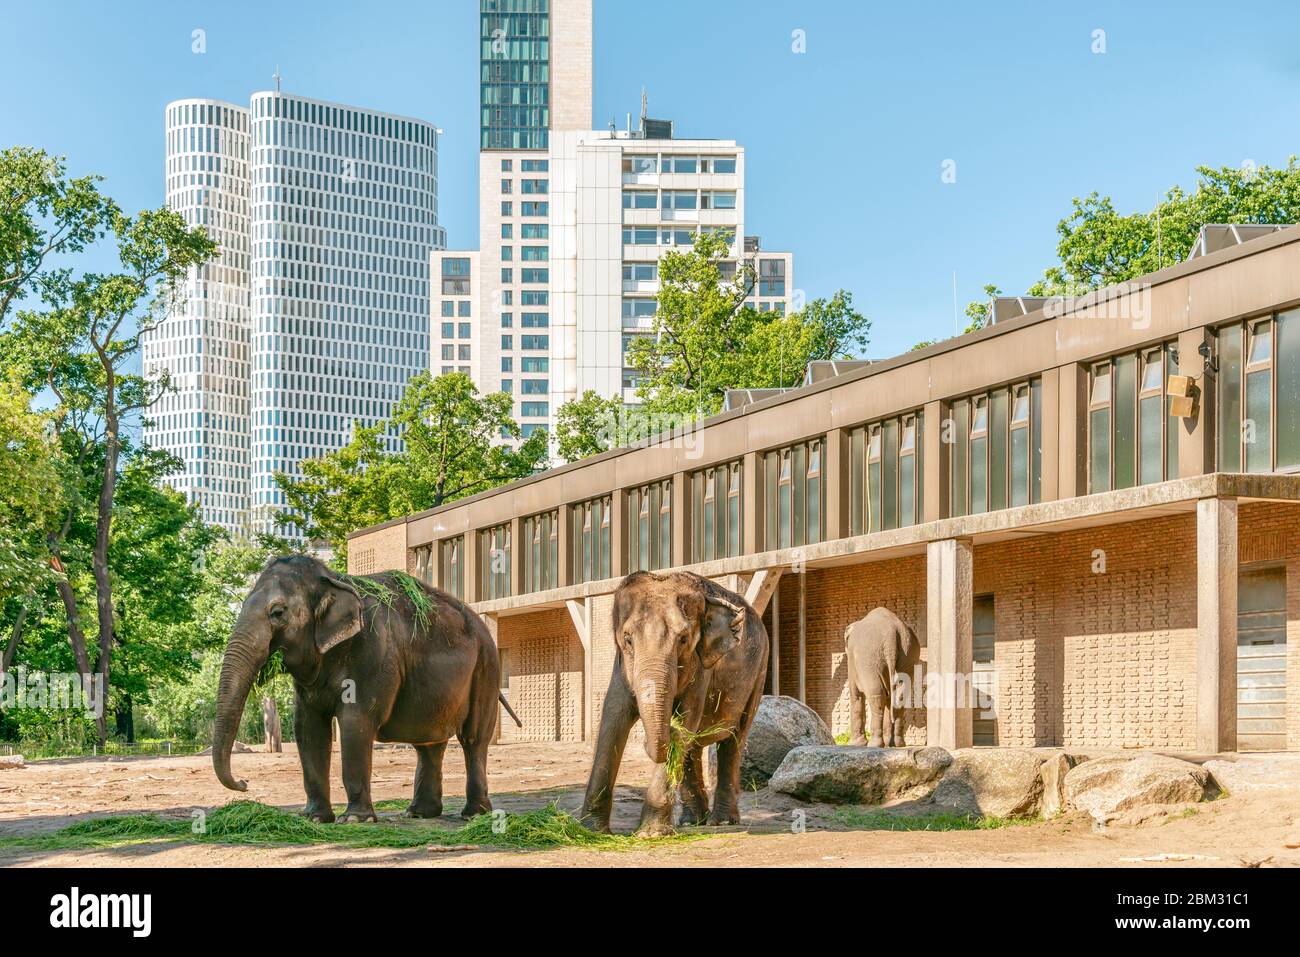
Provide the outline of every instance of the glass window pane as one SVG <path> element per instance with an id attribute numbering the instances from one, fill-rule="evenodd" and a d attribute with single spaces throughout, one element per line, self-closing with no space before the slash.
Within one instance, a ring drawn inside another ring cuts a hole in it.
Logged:
<path id="1" fill-rule="evenodd" d="M 1224 472 L 1237 472 L 1241 470 L 1241 399 L 1242 326 L 1238 325 L 1221 329 L 1219 333 L 1218 363 L 1219 367 L 1217 396 L 1218 414 L 1218 470 Z"/>
<path id="2" fill-rule="evenodd" d="M 1012 430 L 1010 437 L 1010 503 L 1013 507 L 1028 504 L 1029 492 L 1029 428 L 1021 426 Z"/>
<path id="3" fill-rule="evenodd" d="M 1139 452 L 1140 484 L 1151 484 L 1162 480 L 1161 441 L 1161 424 L 1163 416 L 1163 401 L 1160 395 L 1142 397 L 1139 406 Z"/>
<path id="4" fill-rule="evenodd" d="M 912 454 L 900 456 L 899 465 L 899 527 L 911 526 L 916 523 L 915 508 L 915 470 L 916 456 Z"/>
<path id="5" fill-rule="evenodd" d="M 888 420 L 883 427 L 882 499 L 884 529 L 898 528 L 897 502 L 897 460 L 898 426 L 897 420 Z"/>
<path id="6" fill-rule="evenodd" d="M 953 435 L 950 515 L 954 516 L 965 516 L 968 512 L 969 492 L 968 458 L 969 454 L 969 400 L 960 400 L 952 405 Z"/>
<path id="7" fill-rule="evenodd" d="M 1137 355 L 1126 355 L 1115 358 L 1113 410 L 1113 429 L 1114 489 L 1130 488 L 1136 484 L 1136 417 Z"/>
<path id="8" fill-rule="evenodd" d="M 1300 309 L 1277 316 L 1276 371 L 1276 467 L 1280 469 L 1300 466 Z"/>
<path id="9" fill-rule="evenodd" d="M 970 445 L 970 514 L 978 514 L 987 510 L 987 437 L 971 438 Z"/>
<path id="10" fill-rule="evenodd" d="M 1089 475 L 1089 493 L 1095 493 L 1110 490 L 1110 435 L 1109 410 L 1104 408 L 1089 413 L 1089 444 L 1090 452 Z"/>
<path id="11" fill-rule="evenodd" d="M 989 473 L 989 493 L 990 509 L 995 510 L 1005 508 L 1007 501 L 1006 477 L 1007 473 L 1007 438 L 1008 394 L 1006 390 L 997 390 L 990 398 Z"/>
<path id="12" fill-rule="evenodd" d="M 850 531 L 853 536 L 865 533 L 864 519 L 864 466 L 863 457 L 865 450 L 865 429 L 855 429 L 851 435 L 851 492 Z"/>
<path id="13" fill-rule="evenodd" d="M 1041 379 L 1034 379 L 1030 385 L 1031 401 L 1031 477 L 1030 490 L 1031 502 L 1038 503 L 1041 499 L 1042 459 L 1042 387 Z"/>
<path id="14" fill-rule="evenodd" d="M 1246 455 L 1246 471 L 1255 472 L 1271 470 L 1272 431 L 1271 400 L 1271 372 L 1250 372 L 1246 378 L 1246 415 L 1243 425 L 1243 439 Z"/>

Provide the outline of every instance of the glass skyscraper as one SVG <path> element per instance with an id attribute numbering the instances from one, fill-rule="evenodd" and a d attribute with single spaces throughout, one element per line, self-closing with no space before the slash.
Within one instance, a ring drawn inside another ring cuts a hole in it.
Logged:
<path id="1" fill-rule="evenodd" d="M 485 150 L 547 149 L 550 124 L 550 0 L 480 0 L 481 122 L 481 148 Z"/>

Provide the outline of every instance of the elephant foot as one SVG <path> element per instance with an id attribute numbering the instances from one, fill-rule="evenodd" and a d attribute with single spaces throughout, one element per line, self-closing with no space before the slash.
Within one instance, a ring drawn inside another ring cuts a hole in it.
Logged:
<path id="1" fill-rule="evenodd" d="M 577 819 L 580 824 L 592 833 L 610 834 L 609 812 L 603 814 L 584 807 L 579 813 Z"/>
<path id="2" fill-rule="evenodd" d="M 671 824 L 665 821 L 656 820 L 642 823 L 635 833 L 635 838 L 646 839 L 673 836 L 676 832 Z"/>
<path id="3" fill-rule="evenodd" d="M 321 807 L 308 805 L 301 814 L 312 822 L 325 824 L 332 823 L 336 820 L 336 816 L 332 808 L 328 806 Z"/>
<path id="4" fill-rule="evenodd" d="M 378 819 L 373 809 L 356 809 L 348 808 L 339 820 L 343 824 L 355 823 L 377 823 Z"/>
<path id="5" fill-rule="evenodd" d="M 864 736 L 852 736 L 847 743 L 850 746 L 866 746 L 869 740 Z"/>
<path id="6" fill-rule="evenodd" d="M 719 808 L 715 807 L 708 816 L 707 823 L 710 826 L 718 826 L 737 825 L 741 822 L 738 808 Z"/>
<path id="7" fill-rule="evenodd" d="M 443 806 L 441 802 L 427 802 L 413 801 L 403 813 L 403 817 L 414 818 L 436 818 L 441 816 L 443 812 Z"/>
<path id="8" fill-rule="evenodd" d="M 703 807 L 693 807 L 688 805 L 683 807 L 679 823 L 683 826 L 690 826 L 704 824 L 708 816 L 707 805 Z"/>
<path id="9" fill-rule="evenodd" d="M 485 797 L 480 799 L 467 803 L 460 813 L 460 817 L 467 820 L 483 814 L 490 814 L 493 810 L 490 800 Z"/>

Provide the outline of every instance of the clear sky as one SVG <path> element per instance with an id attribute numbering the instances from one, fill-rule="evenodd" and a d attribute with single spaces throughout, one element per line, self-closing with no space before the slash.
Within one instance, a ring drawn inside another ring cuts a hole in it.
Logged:
<path id="1" fill-rule="evenodd" d="M 874 3 L 822 0 L 595 0 L 595 126 L 638 112 L 641 86 L 648 88 L 651 115 L 676 120 L 679 135 L 734 138 L 747 147 L 747 231 L 762 236 L 765 247 L 796 252 L 796 284 L 810 298 L 847 287 L 874 325 L 867 356 L 882 357 L 954 331 L 953 276 L 962 305 L 990 281 L 1011 292 L 1024 290 L 1054 258 L 1055 226 L 1076 194 L 1110 193 L 1123 210 L 1150 207 L 1171 184 L 1192 185 L 1195 165 L 1283 164 L 1300 146 L 1300 9 L 1289 3 Z M 29 144 L 67 155 L 72 173 L 103 173 L 108 191 L 129 209 L 163 202 L 163 106 L 170 99 L 203 95 L 245 104 L 253 90 L 270 88 L 278 64 L 286 91 L 430 119 L 441 127 L 440 217 L 453 247 L 474 246 L 477 235 L 477 4 L 474 0 L 259 2 L 0 0 L 0 145 Z M 191 52 L 194 29 L 206 31 L 206 53 Z M 956 182 L 941 181 L 946 160 L 955 161 Z M 804 30 L 806 53 L 793 52 L 795 30 Z M 1093 53 L 1095 30 L 1104 30 L 1105 53 Z"/>

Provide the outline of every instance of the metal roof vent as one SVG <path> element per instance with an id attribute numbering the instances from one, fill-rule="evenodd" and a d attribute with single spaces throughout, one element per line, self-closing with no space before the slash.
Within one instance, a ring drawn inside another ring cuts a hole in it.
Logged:
<path id="1" fill-rule="evenodd" d="M 1295 224 L 1205 224 L 1201 228 L 1198 238 L 1187 258 L 1191 259 L 1201 257 L 1257 239 L 1287 228 Z"/>

